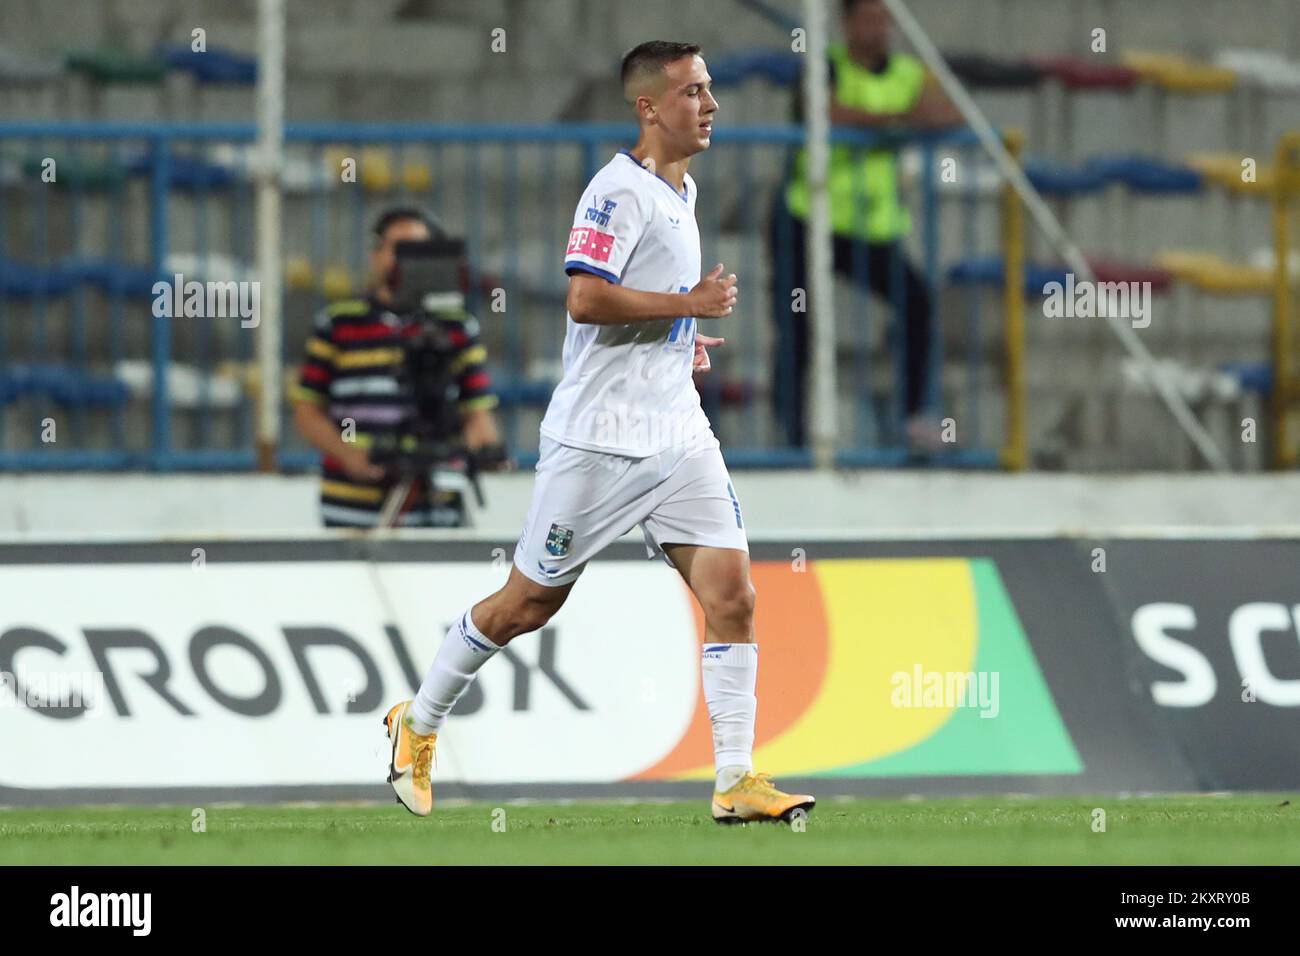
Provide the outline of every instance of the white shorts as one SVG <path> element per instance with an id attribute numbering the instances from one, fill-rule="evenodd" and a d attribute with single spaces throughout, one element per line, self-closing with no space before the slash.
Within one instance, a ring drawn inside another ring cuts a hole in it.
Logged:
<path id="1" fill-rule="evenodd" d="M 640 523 L 650 558 L 672 543 L 749 550 L 741 510 L 716 438 L 708 431 L 691 442 L 642 459 L 575 448 L 542 436 L 532 501 L 514 555 L 514 564 L 527 578 L 546 586 L 560 586 L 576 581 L 588 560 Z"/>

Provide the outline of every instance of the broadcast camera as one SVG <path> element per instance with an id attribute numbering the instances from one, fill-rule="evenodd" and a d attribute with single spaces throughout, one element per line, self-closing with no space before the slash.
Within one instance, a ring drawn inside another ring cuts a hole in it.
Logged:
<path id="1" fill-rule="evenodd" d="M 383 516 L 395 518 L 414 481 L 425 479 L 434 469 L 461 465 L 480 507 L 485 503 L 478 477 L 479 470 L 496 468 L 506 459 L 504 447 L 497 445 L 471 452 L 463 443 L 457 376 L 451 367 L 458 350 L 445 326 L 438 320 L 439 313 L 460 312 L 465 308 L 460 278 L 465 252 L 464 241 L 440 235 L 430 240 L 396 243 L 392 311 L 408 321 L 414 318 L 419 328 L 406 345 L 398 380 L 402 393 L 411 400 L 394 434 L 376 442 L 369 457 L 399 481 L 384 508 Z"/>

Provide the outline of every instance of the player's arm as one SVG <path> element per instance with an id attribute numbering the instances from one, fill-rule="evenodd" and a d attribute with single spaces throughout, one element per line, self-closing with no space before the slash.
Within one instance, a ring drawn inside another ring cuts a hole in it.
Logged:
<path id="1" fill-rule="evenodd" d="M 908 128 L 917 129 L 940 128 L 963 125 L 964 119 L 932 74 L 927 71 L 923 85 L 915 103 L 903 113 L 881 113 L 845 106 L 833 101 L 829 109 L 831 124 L 872 129 Z"/>
<path id="2" fill-rule="evenodd" d="M 476 318 L 463 311 L 457 312 L 442 312 L 441 319 L 450 341 L 457 350 L 451 360 L 450 371 L 456 375 L 459 392 L 458 404 L 465 447 L 479 458 L 479 467 L 485 470 L 505 470 L 509 465 L 494 410 L 500 403 L 493 389 L 487 366 L 487 351 L 480 339 L 480 328 Z"/>
<path id="3" fill-rule="evenodd" d="M 934 76 L 927 71 L 925 81 L 916 103 L 902 118 L 909 127 L 938 128 L 963 125 L 965 121 L 960 112 L 946 94 Z"/>
<path id="4" fill-rule="evenodd" d="M 838 126 L 848 126 L 877 129 L 892 128 L 902 126 L 905 114 L 889 113 L 879 113 L 846 106 L 833 101 L 829 110 L 831 124 Z"/>
<path id="5" fill-rule="evenodd" d="M 582 324 L 611 325 L 670 319 L 688 316 L 699 318 L 722 318 L 731 313 L 736 301 L 736 274 L 722 275 L 723 265 L 719 264 L 688 293 L 659 293 L 627 288 L 590 273 L 578 272 L 570 276 L 566 307 L 574 321 Z"/>
<path id="6" fill-rule="evenodd" d="M 384 475 L 383 469 L 370 463 L 367 452 L 355 444 L 344 441 L 339 426 L 325 410 L 329 400 L 330 386 L 334 376 L 334 359 L 337 353 L 327 311 L 317 316 L 315 329 L 308 339 L 300 379 L 292 391 L 294 422 L 299 432 L 317 450 L 341 462 L 346 472 L 356 480 L 376 480 Z"/>

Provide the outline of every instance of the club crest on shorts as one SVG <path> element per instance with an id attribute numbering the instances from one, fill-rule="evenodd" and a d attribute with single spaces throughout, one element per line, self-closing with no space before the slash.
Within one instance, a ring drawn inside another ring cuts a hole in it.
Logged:
<path id="1" fill-rule="evenodd" d="M 562 557 L 568 554 L 574 533 L 571 529 L 567 529 L 553 523 L 550 528 L 545 546 L 548 553 L 556 557 Z"/>

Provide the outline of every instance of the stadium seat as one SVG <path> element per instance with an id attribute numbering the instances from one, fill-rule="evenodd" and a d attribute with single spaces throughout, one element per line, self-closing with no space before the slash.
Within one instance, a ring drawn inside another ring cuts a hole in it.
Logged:
<path id="1" fill-rule="evenodd" d="M 1226 49 L 1215 55 L 1215 65 L 1236 71 L 1241 80 L 1270 92 L 1289 93 L 1300 91 L 1300 64 L 1271 50 Z"/>
<path id="2" fill-rule="evenodd" d="M 114 377 L 95 374 L 67 365 L 17 363 L 9 366 L 0 376 L 0 403 L 8 404 L 28 396 L 47 398 L 64 407 L 97 408 L 115 408 L 126 404 L 130 397 L 128 388 Z"/>
<path id="3" fill-rule="evenodd" d="M 1137 155 L 1119 156 L 1097 156 L 1086 161 L 1087 168 L 1098 173 L 1108 182 L 1121 184 L 1133 192 L 1156 194 L 1178 194 L 1195 193 L 1201 190 L 1203 183 L 1203 174 L 1192 168 L 1180 166 L 1149 157 Z"/>
<path id="4" fill-rule="evenodd" d="M 69 260 L 64 267 L 78 280 L 99 289 L 106 295 L 122 295 L 130 297 L 152 297 L 154 284 L 160 281 L 170 282 L 172 277 L 167 275 L 160 275 L 159 271 L 150 266 L 145 266 L 109 259 L 86 258 Z"/>
<path id="5" fill-rule="evenodd" d="M 949 283 L 959 286 L 1002 288 L 1005 283 L 1004 260 L 997 256 L 977 256 L 957 261 L 950 266 L 947 275 Z M 1030 298 L 1042 295 L 1044 286 L 1052 282 L 1065 283 L 1067 270 L 1059 266 L 1047 266 L 1026 262 L 1024 292 L 1026 297 Z"/>
<path id="6" fill-rule="evenodd" d="M 1024 167 L 1025 175 L 1038 191 L 1046 196 L 1071 197 L 1098 192 L 1106 186 L 1106 179 L 1100 171 L 1087 167 L 1074 167 L 1040 158 L 1026 160 Z"/>
<path id="7" fill-rule="evenodd" d="M 49 184 L 58 189 L 78 189 L 88 191 L 103 191 L 115 189 L 125 182 L 129 171 L 126 166 L 111 159 L 88 159 L 55 156 L 54 181 Z M 21 159 L 22 176 L 28 181 L 42 181 L 41 176 L 45 169 L 46 157 L 31 155 Z"/>
<path id="8" fill-rule="evenodd" d="M 338 160 L 345 154 L 337 150 L 337 156 L 332 164 L 323 159 L 319 162 L 290 145 L 286 149 L 280 169 L 280 183 L 287 194 L 306 194 L 336 187 L 340 184 Z M 246 180 L 250 178 L 255 159 L 253 148 L 242 144 L 215 144 L 206 152 L 209 163 L 229 169 L 237 180 Z"/>
<path id="9" fill-rule="evenodd" d="M 331 265 L 324 268 L 321 281 L 321 290 L 328 300 L 348 298 L 353 294 L 354 284 L 346 267 L 339 265 Z"/>
<path id="10" fill-rule="evenodd" d="M 230 185 L 237 179 L 234 170 L 227 166 L 212 162 L 190 153 L 172 152 L 168 158 L 168 184 L 170 188 L 183 191 L 221 189 Z M 153 167 L 153 157 L 145 152 L 131 159 L 127 165 L 130 172 L 136 175 L 149 175 Z"/>
<path id="11" fill-rule="evenodd" d="M 363 152 L 358 169 L 360 182 L 367 191 L 383 193 L 392 190 L 395 182 L 395 175 L 390 158 L 386 151 L 368 150 Z"/>
<path id="12" fill-rule="evenodd" d="M 1258 163 L 1254 171 L 1254 179 L 1248 180 L 1243 178 L 1244 168 L 1243 164 L 1244 156 L 1232 153 L 1197 153 L 1188 158 L 1188 165 L 1200 172 L 1207 181 L 1232 193 L 1241 194 L 1267 194 L 1272 190 L 1275 178 L 1275 172 L 1272 166 Z"/>
<path id="13" fill-rule="evenodd" d="M 1033 89 L 1043 82 L 1049 71 L 1042 66 L 1026 60 L 1002 58 L 976 52 L 954 52 L 944 56 L 953 73 L 965 84 L 976 89 Z"/>
<path id="14" fill-rule="evenodd" d="M 295 256 L 286 258 L 284 272 L 285 290 L 296 292 L 306 292 L 313 291 L 315 287 L 315 279 L 311 264 L 308 258 L 304 256 Z"/>
<path id="15" fill-rule="evenodd" d="M 1004 192 L 1004 182 L 995 166 L 985 163 L 975 163 L 973 170 L 968 167 L 958 178 L 945 177 L 940 162 L 934 161 L 931 168 L 934 189 L 945 195 L 986 197 L 999 196 Z M 899 181 L 904 189 L 916 188 L 920 182 L 924 160 L 922 151 L 915 148 L 906 148 L 900 152 L 898 160 Z"/>
<path id="16" fill-rule="evenodd" d="M 211 252 L 201 256 L 196 253 L 176 252 L 166 256 L 162 272 L 165 278 L 169 278 L 178 273 L 189 279 L 204 281 L 248 281 L 255 278 L 251 266 L 223 253 Z"/>
<path id="17" fill-rule="evenodd" d="M 1145 266 L 1103 258 L 1095 258 L 1089 257 L 1088 261 L 1096 280 L 1101 283 L 1150 283 L 1153 295 L 1167 292 L 1173 284 L 1174 276 L 1171 271 L 1155 266 Z"/>
<path id="18" fill-rule="evenodd" d="M 41 266 L 0 257 L 0 292 L 7 297 L 20 299 L 50 297 L 66 294 L 79 282 L 79 276 L 61 264 Z"/>
<path id="19" fill-rule="evenodd" d="M 198 83 L 213 85 L 253 85 L 257 80 L 256 58 L 216 47 L 210 47 L 202 52 L 193 51 L 189 44 L 171 44 L 155 47 L 155 55 L 172 69 L 190 72 Z"/>
<path id="20" fill-rule="evenodd" d="M 237 373 L 238 363 L 222 363 L 218 370 L 209 373 L 190 364 L 170 362 L 167 369 L 167 387 L 170 403 L 173 407 L 183 409 L 236 407 L 244 398 L 245 383 Z M 115 378 L 130 395 L 138 399 L 148 398 L 152 393 L 154 376 L 153 363 L 147 360 L 122 360 L 114 366 Z"/>
<path id="21" fill-rule="evenodd" d="M 1248 264 L 1254 267 L 1271 270 L 1275 270 L 1277 261 L 1275 249 L 1271 246 L 1255 248 L 1248 257 Z M 1300 249 L 1293 247 L 1289 250 L 1288 261 L 1288 268 L 1292 277 L 1300 279 Z"/>
<path id="22" fill-rule="evenodd" d="M 1145 80 L 1153 83 L 1170 92 L 1189 94 L 1212 94 L 1225 92 L 1233 88 L 1237 79 L 1237 73 L 1231 68 L 1192 61 L 1178 54 L 1147 51 L 1133 50 L 1124 52 L 1121 58 L 1124 65 L 1134 70 Z"/>
<path id="23" fill-rule="evenodd" d="M 1272 292 L 1273 269 L 1230 262 L 1215 254 L 1211 253 L 1170 250 L 1158 254 L 1155 259 L 1156 266 L 1173 274 L 1178 279 L 1207 294 L 1224 295 L 1258 295 Z"/>
<path id="24" fill-rule="evenodd" d="M 1037 56 L 1028 58 L 1027 62 L 1042 70 L 1044 74 L 1059 80 L 1067 90 L 1080 91 L 1092 91 L 1107 90 L 1123 92 L 1133 89 L 1139 80 L 1138 72 L 1128 67 L 1087 61 L 1071 56 Z"/>
<path id="25" fill-rule="evenodd" d="M 404 189 L 409 192 L 428 192 L 432 186 L 433 177 L 432 168 L 425 162 L 406 161 L 402 167 L 402 179 Z"/>
<path id="26" fill-rule="evenodd" d="M 69 72 L 82 75 L 95 83 L 103 85 L 160 85 L 164 79 L 167 67 L 163 60 L 153 55 L 136 55 L 125 51 L 113 49 L 91 49 L 69 52 L 65 59 L 65 66 Z"/>
<path id="27" fill-rule="evenodd" d="M 777 86 L 790 86 L 797 82 L 802 68 L 802 58 L 785 47 L 776 47 L 721 52 L 709 57 L 709 72 L 715 87 L 735 86 L 753 77 L 758 77 Z"/>
<path id="28" fill-rule="evenodd" d="M 1159 266 L 1145 266 L 1099 257 L 1087 257 L 1097 282 L 1151 282 L 1153 293 L 1163 293 L 1169 289 L 1174 279 L 1173 271 Z M 952 284 L 1001 288 L 1004 282 L 1004 262 L 999 256 L 987 257 L 975 257 L 959 261 L 950 267 L 947 277 Z M 1066 266 L 1026 263 L 1025 289 L 1027 297 L 1040 296 L 1045 285 L 1052 282 L 1064 283 L 1069 270 Z"/>
<path id="29" fill-rule="evenodd" d="M 1222 362 L 1218 367 L 1220 371 L 1232 377 L 1238 384 L 1242 391 L 1253 392 L 1262 396 L 1272 395 L 1273 373 L 1272 363 L 1265 361 Z"/>

